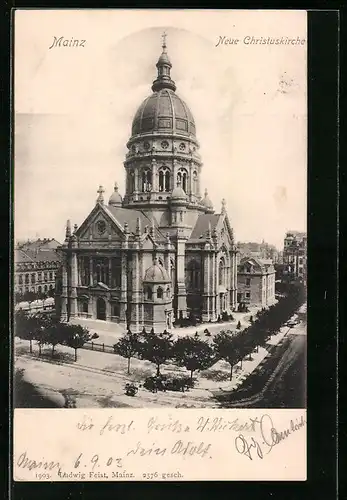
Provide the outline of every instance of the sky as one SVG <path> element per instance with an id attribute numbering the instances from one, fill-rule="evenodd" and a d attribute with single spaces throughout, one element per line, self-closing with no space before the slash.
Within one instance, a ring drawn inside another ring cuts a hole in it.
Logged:
<path id="1" fill-rule="evenodd" d="M 130 11 L 18 10 L 15 19 L 15 90 L 15 238 L 53 237 L 62 242 L 67 218 L 80 225 L 95 205 L 99 185 L 104 185 L 106 201 L 112 193 L 114 182 L 118 181 L 120 193 L 124 193 L 126 143 L 130 136 L 132 120 L 140 104 L 151 92 L 151 85 L 156 76 L 156 63 L 161 51 L 161 33 L 166 30 L 168 51 L 172 66 L 171 75 L 177 86 L 177 93 L 188 105 L 194 116 L 203 164 L 201 181 L 202 193 L 206 186 L 216 211 L 220 211 L 222 198 L 226 199 L 228 213 L 237 241 L 266 241 L 281 248 L 286 230 L 306 231 L 307 122 L 306 63 L 307 45 L 246 45 L 243 41 L 245 36 L 306 38 L 306 13 L 302 11 Z M 54 38 L 85 40 L 84 47 L 58 47 L 50 49 Z M 240 39 L 239 44 L 216 45 L 220 36 Z"/>

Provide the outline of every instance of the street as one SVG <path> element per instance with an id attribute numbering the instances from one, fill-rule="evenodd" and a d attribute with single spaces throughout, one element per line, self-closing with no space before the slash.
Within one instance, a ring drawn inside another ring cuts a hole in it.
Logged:
<path id="1" fill-rule="evenodd" d="M 302 408 L 306 407 L 306 325 L 302 323 L 290 330 L 282 342 L 273 348 L 271 352 L 251 375 L 247 379 L 241 387 L 229 394 L 216 396 L 222 407 L 261 408 Z"/>

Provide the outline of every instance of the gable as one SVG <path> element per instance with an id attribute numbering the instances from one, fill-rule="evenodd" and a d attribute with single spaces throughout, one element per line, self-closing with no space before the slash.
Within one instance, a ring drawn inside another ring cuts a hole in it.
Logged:
<path id="1" fill-rule="evenodd" d="M 78 229 L 75 235 L 81 240 L 104 240 L 118 241 L 122 240 L 124 236 L 123 229 L 117 221 L 104 210 L 102 206 L 97 204 L 89 215 Z"/>

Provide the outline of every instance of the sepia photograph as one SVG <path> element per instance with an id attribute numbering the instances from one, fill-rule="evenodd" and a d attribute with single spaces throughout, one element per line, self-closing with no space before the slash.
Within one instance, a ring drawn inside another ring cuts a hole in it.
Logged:
<path id="1" fill-rule="evenodd" d="M 168 411 L 182 410 L 189 420 L 198 410 L 195 432 L 252 430 L 257 422 L 263 443 L 248 445 L 241 433 L 235 441 L 236 452 L 245 456 L 254 445 L 259 457 L 292 434 L 297 436 L 306 422 L 307 204 L 307 54 L 306 11 L 183 11 L 17 10 L 15 18 L 14 103 L 14 213 L 13 298 L 14 400 L 17 442 L 31 438 L 20 431 L 36 423 L 79 415 L 77 428 L 86 434 L 108 410 L 99 434 L 115 429 L 114 420 L 131 410 L 159 411 L 147 420 L 147 432 L 182 429 Z M 185 446 L 178 440 L 171 449 L 171 454 L 205 456 L 212 445 L 205 442 Z M 147 449 L 141 440 L 125 455 L 165 455 L 164 448 Z M 37 459 L 17 451 L 17 469 L 40 469 Z M 279 430 L 272 415 L 286 415 L 276 410 L 296 411 L 281 421 L 286 430 Z M 240 410 L 256 411 L 242 423 L 231 415 Z M 86 480 L 86 476 L 72 476 L 57 466 L 59 479 Z M 117 432 L 126 436 L 134 424 L 116 424 Z M 201 410 L 216 411 L 220 419 L 205 418 Z M 295 466 L 303 474 L 304 453 Z M 198 473 L 209 479 L 208 465 Z M 89 480 L 103 479 L 90 472 Z"/>
<path id="2" fill-rule="evenodd" d="M 15 407 L 154 407 L 305 407 L 306 253 L 305 49 L 298 36 L 291 48 L 293 60 L 280 59 L 275 39 L 260 49 L 263 61 L 255 61 L 252 47 L 259 48 L 266 38 L 249 35 L 236 55 L 227 36 L 219 36 L 213 45 L 190 32 L 166 27 L 144 29 L 114 43 L 111 37 L 105 43 L 109 49 L 100 62 L 89 50 L 91 40 L 53 35 L 47 42 L 45 60 L 32 53 L 30 65 L 18 35 L 16 51 L 15 182 L 15 221 L 16 239 L 14 260 L 15 326 Z M 23 71 L 36 73 L 28 88 Z M 73 78 L 75 86 L 66 93 Z M 71 67 L 75 59 L 81 68 Z"/>

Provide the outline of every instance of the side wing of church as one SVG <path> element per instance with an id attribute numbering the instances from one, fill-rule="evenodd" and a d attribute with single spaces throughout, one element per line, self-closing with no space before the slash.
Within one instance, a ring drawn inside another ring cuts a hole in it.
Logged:
<path id="1" fill-rule="evenodd" d="M 57 308 L 63 321 L 75 321 L 81 318 L 109 322 L 111 329 L 113 324 L 119 324 L 123 330 L 129 328 L 135 332 L 153 328 L 155 332 L 171 329 L 174 322 L 193 314 L 204 322 L 216 321 L 223 312 L 231 312 L 237 305 L 237 274 L 236 249 L 232 230 L 223 200 L 220 213 L 216 213 L 206 191 L 202 198 L 200 191 L 200 178 L 202 166 L 193 115 L 186 104 L 176 93 L 176 86 L 170 75 L 171 65 L 164 41 L 162 53 L 157 63 L 158 75 L 152 86 L 152 93 L 140 106 L 134 117 L 131 136 L 127 144 L 128 150 L 124 164 L 126 175 L 126 191 L 123 199 L 116 185 L 107 205 L 104 199 L 104 189 L 100 186 L 95 206 L 80 227 L 75 226 L 73 232 L 68 220 L 65 241 L 60 248 L 63 262 L 60 288 L 57 298 Z"/>

